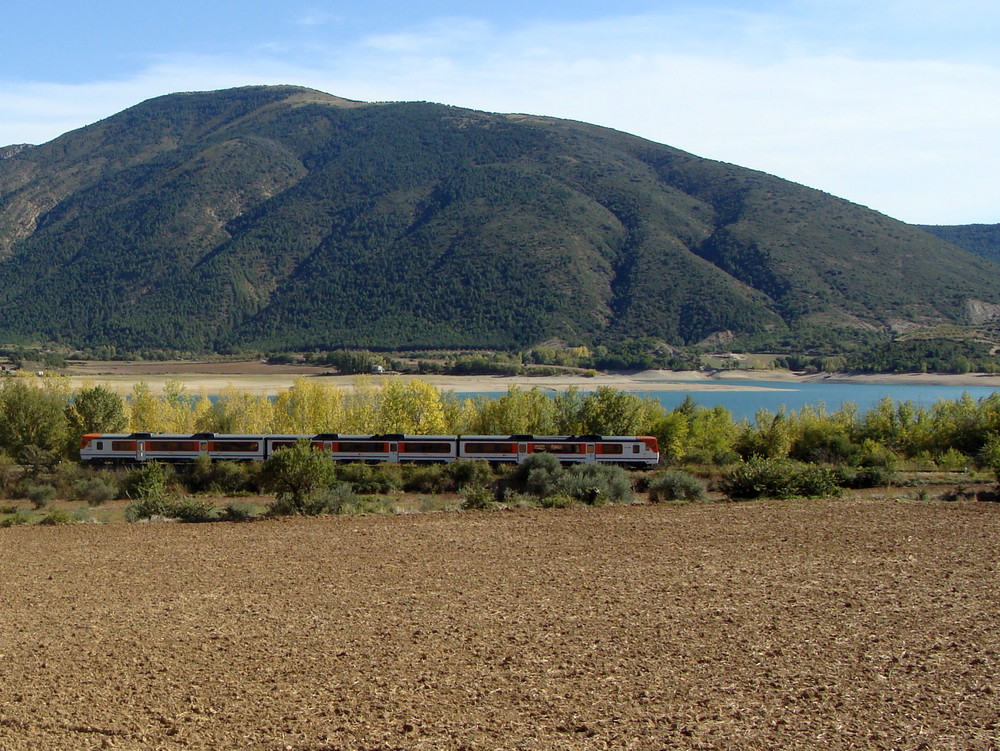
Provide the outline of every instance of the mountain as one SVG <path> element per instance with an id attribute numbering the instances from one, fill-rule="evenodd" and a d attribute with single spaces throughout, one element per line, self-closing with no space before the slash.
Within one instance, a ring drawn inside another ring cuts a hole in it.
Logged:
<path id="1" fill-rule="evenodd" d="M 925 225 L 920 228 L 944 240 L 973 253 L 996 263 L 1000 263 L 1000 224 L 974 224 L 970 225 Z"/>
<path id="2" fill-rule="evenodd" d="M 0 341 L 54 341 L 80 346 L 205 350 L 527 346 L 557 336 L 574 343 L 616 342 L 644 335 L 681 346 L 723 331 L 743 335 L 819 326 L 895 330 L 966 321 L 973 307 L 980 320 L 1000 303 L 1000 268 L 921 230 L 813 189 L 601 127 L 547 117 L 493 114 L 422 102 L 365 104 L 298 87 L 281 86 L 169 95 L 150 100 L 42 145 L 7 149 L 0 153 Z"/>

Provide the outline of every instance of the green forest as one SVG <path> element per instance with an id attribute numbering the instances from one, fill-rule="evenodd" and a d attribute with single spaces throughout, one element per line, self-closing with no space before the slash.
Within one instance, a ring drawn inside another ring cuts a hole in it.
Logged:
<path id="1" fill-rule="evenodd" d="M 841 355 L 855 339 L 947 325 L 989 327 L 991 306 L 1000 305 L 1000 265 L 927 232 L 810 188 L 596 126 L 544 117 L 507 116 L 427 103 L 352 103 L 309 89 L 278 86 L 163 96 L 0 160 L 0 344 L 126 354 L 393 351 L 434 348 L 523 352 L 558 338 L 570 347 L 608 348 L 608 357 L 585 367 L 632 367 L 657 349 L 688 350 L 720 336 L 747 348 L 788 339 L 792 354 L 820 355 L 807 345 L 816 332 L 828 332 Z M 646 339 L 657 343 L 638 356 L 620 350 Z"/>

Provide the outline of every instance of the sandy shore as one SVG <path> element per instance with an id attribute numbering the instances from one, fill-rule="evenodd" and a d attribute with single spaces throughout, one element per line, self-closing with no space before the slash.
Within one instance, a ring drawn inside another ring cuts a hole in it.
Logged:
<path id="1" fill-rule="evenodd" d="M 454 393 L 495 393 L 507 391 L 511 387 L 562 391 L 572 386 L 589 391 L 604 386 L 631 391 L 755 391 L 782 390 L 782 383 L 791 388 L 801 382 L 864 383 L 887 385 L 912 384 L 971 386 L 1000 386 L 1000 376 L 985 374 L 948 375 L 926 374 L 822 374 L 800 375 L 780 370 L 709 371 L 679 371 L 652 370 L 631 374 L 601 374 L 591 377 L 568 375 L 538 377 L 518 376 L 445 376 L 373 375 L 360 378 L 374 385 L 388 378 L 418 379 Z M 289 388 L 300 378 L 316 379 L 325 384 L 353 390 L 360 377 L 335 375 L 325 368 L 289 365 L 268 365 L 262 362 L 219 362 L 199 363 L 187 362 L 141 363 L 96 362 L 73 366 L 63 371 L 71 377 L 74 388 L 87 384 L 101 384 L 125 395 L 138 383 L 145 382 L 154 393 L 162 393 L 168 381 L 179 381 L 191 393 L 217 394 L 229 386 L 254 394 L 274 395 Z M 774 386 L 762 386 L 751 381 L 774 381 Z"/>

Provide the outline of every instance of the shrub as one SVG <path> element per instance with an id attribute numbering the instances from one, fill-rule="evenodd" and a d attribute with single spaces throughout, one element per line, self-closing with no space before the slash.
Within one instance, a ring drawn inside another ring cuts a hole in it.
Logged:
<path id="1" fill-rule="evenodd" d="M 215 507 L 210 501 L 188 496 L 169 505 L 166 515 L 184 522 L 205 522 L 214 520 L 218 514 Z"/>
<path id="2" fill-rule="evenodd" d="M 54 509 L 47 514 L 47 515 L 37 522 L 40 525 L 57 525 L 68 524 L 72 522 L 72 519 L 67 511 L 63 509 Z"/>
<path id="3" fill-rule="evenodd" d="M 192 493 L 236 493 L 248 490 L 254 485 L 254 471 L 251 464 L 232 461 L 214 461 L 206 454 L 201 454 L 182 473 L 180 478 L 185 488 Z"/>
<path id="4" fill-rule="evenodd" d="M 835 473 L 829 468 L 814 464 L 805 464 L 798 467 L 794 473 L 795 495 L 812 498 L 836 496 L 840 494 L 841 489 L 837 482 Z"/>
<path id="5" fill-rule="evenodd" d="M 506 484 L 515 491 L 528 493 L 539 498 L 568 496 L 588 504 L 595 505 L 611 502 L 627 502 L 634 499 L 630 476 L 621 467 L 604 464 L 575 464 L 565 468 L 552 454 L 534 454 L 520 465 L 506 478 Z"/>
<path id="6" fill-rule="evenodd" d="M 169 501 L 162 497 L 154 498 L 137 498 L 133 500 L 125 507 L 124 512 L 125 519 L 130 522 L 134 522 L 146 519 L 157 517 L 170 518 L 172 515 L 172 505 Z"/>
<path id="7" fill-rule="evenodd" d="M 898 464 L 898 458 L 894 452 L 880 443 L 871 439 L 865 439 L 862 443 L 859 451 L 856 457 L 856 465 L 859 467 L 881 467 L 893 471 L 897 470 Z"/>
<path id="8" fill-rule="evenodd" d="M 292 447 L 279 450 L 265 462 L 261 477 L 264 487 L 278 494 L 278 500 L 272 505 L 270 513 L 281 515 L 299 513 L 309 515 L 326 513 L 326 490 L 332 486 L 336 479 L 336 469 L 331 460 L 320 452 L 315 451 L 308 440 L 300 440 Z"/>
<path id="9" fill-rule="evenodd" d="M 806 465 L 790 460 L 755 456 L 732 469 L 720 480 L 720 488 L 730 499 L 777 498 L 788 498 L 802 496 L 813 497 L 838 494 L 839 490 L 834 472 L 830 469 L 814 465 Z"/>
<path id="10" fill-rule="evenodd" d="M 169 470 L 167 466 L 156 462 L 149 462 L 140 466 L 128 469 L 122 482 L 122 490 L 125 496 L 130 499 L 157 500 L 165 497 Z"/>
<path id="11" fill-rule="evenodd" d="M 452 479 L 449 475 L 445 465 L 432 464 L 430 465 L 415 465 L 407 467 L 406 476 L 403 483 L 403 489 L 409 492 L 428 493 L 441 493 L 453 486 Z"/>
<path id="12" fill-rule="evenodd" d="M 631 481 L 627 472 L 618 466 L 603 464 L 576 464 L 564 469 L 562 476 L 557 481 L 558 494 L 564 494 L 590 505 L 602 505 L 606 503 L 624 503 L 634 500 Z"/>
<path id="13" fill-rule="evenodd" d="M 73 497 L 77 500 L 82 500 L 91 506 L 98 506 L 105 502 L 114 498 L 117 494 L 117 489 L 102 479 L 97 477 L 81 480 L 75 483 L 73 487 Z"/>
<path id="14" fill-rule="evenodd" d="M 256 518 L 253 506 L 248 503 L 236 501 L 229 503 L 222 511 L 220 517 L 221 521 L 241 522 L 246 521 L 250 521 Z"/>
<path id="15" fill-rule="evenodd" d="M 467 510 L 482 510 L 496 508 L 495 494 L 490 488 L 483 486 L 467 486 L 461 491 L 462 499 L 462 503 L 461 508 Z"/>
<path id="16" fill-rule="evenodd" d="M 509 487 L 504 489 L 502 502 L 505 507 L 512 508 L 536 508 L 540 507 L 539 499 L 535 496 L 530 494 L 518 492 Z"/>
<path id="17" fill-rule="evenodd" d="M 292 493 L 283 493 L 270 505 L 267 512 L 267 516 L 280 516 L 297 515 L 312 516 L 349 513 L 360 504 L 360 500 L 348 483 L 336 482 L 329 487 L 314 491 L 309 494 L 297 497 Z"/>
<path id="18" fill-rule="evenodd" d="M 358 499 L 356 503 L 352 506 L 344 506 L 343 510 L 337 513 L 376 514 L 384 514 L 395 513 L 396 509 L 393 499 L 385 497 L 367 497 Z"/>
<path id="19" fill-rule="evenodd" d="M 88 506 L 82 506 L 75 509 L 72 514 L 72 520 L 75 522 L 90 522 L 94 520 L 90 509 Z"/>
<path id="20" fill-rule="evenodd" d="M 648 483 L 649 502 L 657 503 L 667 501 L 697 501 L 705 499 L 706 489 L 705 483 L 687 472 L 677 471 L 668 471 L 657 475 Z"/>
<path id="21" fill-rule="evenodd" d="M 968 468 L 971 463 L 971 459 L 959 451 L 954 448 L 950 448 L 938 456 L 936 460 L 937 465 L 942 469 L 948 471 L 960 471 Z"/>
<path id="22" fill-rule="evenodd" d="M 837 484 L 842 487 L 854 489 L 885 487 L 892 485 L 898 480 L 895 472 L 887 467 L 874 466 L 857 468 L 849 467 L 838 467 L 834 471 Z"/>
<path id="23" fill-rule="evenodd" d="M 564 469 L 557 458 L 550 454 L 533 454 L 515 468 L 506 479 L 508 485 L 520 491 L 526 491 L 536 495 L 547 495 L 555 491 L 555 482 Z M 545 492 L 548 485 L 551 485 L 550 492 Z"/>
<path id="24" fill-rule="evenodd" d="M 0 527 L 8 527 L 25 525 L 31 522 L 31 514 L 27 510 L 21 509 L 17 509 L 13 514 L 0 521 Z"/>
<path id="25" fill-rule="evenodd" d="M 356 494 L 366 494 L 388 493 L 398 491 L 403 488 L 403 470 L 400 465 L 392 464 L 369 465 L 362 463 L 348 463 L 336 465 L 336 479 L 350 484 Z"/>
<path id="26" fill-rule="evenodd" d="M 572 496 L 564 494 L 554 494 L 540 498 L 537 504 L 543 508 L 550 509 L 554 508 L 558 509 L 571 508 L 579 505 L 579 501 Z"/>
<path id="27" fill-rule="evenodd" d="M 33 505 L 37 509 L 44 509 L 56 496 L 56 490 L 53 486 L 46 484 L 28 486 L 26 493 L 26 497 Z"/>
<path id="28" fill-rule="evenodd" d="M 467 486 L 486 486 L 493 480 L 493 472 L 488 462 L 477 460 L 458 460 L 446 465 L 446 471 L 458 491 Z"/>

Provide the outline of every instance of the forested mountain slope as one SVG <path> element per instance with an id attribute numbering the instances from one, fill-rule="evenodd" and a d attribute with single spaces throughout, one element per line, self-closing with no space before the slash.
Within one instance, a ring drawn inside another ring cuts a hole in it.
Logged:
<path id="1" fill-rule="evenodd" d="M 989 260 L 1000 263 L 1000 224 L 973 224 L 969 225 L 933 225 L 921 226 L 922 229 L 957 246 Z"/>
<path id="2" fill-rule="evenodd" d="M 0 150 L 0 341 L 59 341 L 79 346 L 156 347 L 193 350 L 364 347 L 514 347 L 559 336 L 573 343 L 611 342 L 643 335 L 685 345 L 722 330 L 750 334 L 811 324 L 887 328 L 964 321 L 971 304 L 1000 303 L 1000 268 L 911 226 L 815 190 L 600 127 L 550 118 L 491 114 L 426 103 L 363 104 L 296 87 L 253 87 L 159 97 L 43 145 Z"/>

